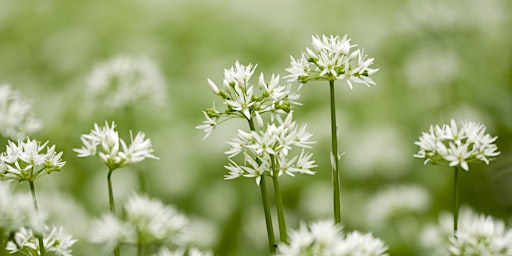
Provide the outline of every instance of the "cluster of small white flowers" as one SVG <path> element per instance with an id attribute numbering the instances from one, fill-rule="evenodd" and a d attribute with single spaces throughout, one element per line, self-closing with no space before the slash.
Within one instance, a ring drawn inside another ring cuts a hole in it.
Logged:
<path id="1" fill-rule="evenodd" d="M 351 45 L 347 35 L 343 37 L 335 36 L 328 36 L 323 35 L 322 37 L 316 36 L 312 36 L 312 49 L 306 48 L 306 52 L 302 53 L 300 58 L 296 59 L 291 56 L 291 66 L 285 70 L 291 74 L 286 77 L 291 81 L 297 81 L 302 83 L 306 83 L 311 80 L 325 80 L 329 81 L 342 80 L 346 80 L 351 89 L 354 83 L 364 84 L 368 86 L 376 84 L 369 76 L 379 71 L 370 67 L 375 59 L 367 57 L 362 49 L 351 50 L 357 45 Z"/>
<path id="2" fill-rule="evenodd" d="M 40 120 L 35 117 L 32 111 L 32 104 L 17 91 L 12 90 L 10 84 L 0 84 L 0 134 L 4 137 L 14 139 L 20 139 L 40 129 L 42 125 Z"/>
<path id="3" fill-rule="evenodd" d="M 421 237 L 423 247 L 431 252 L 435 251 L 437 255 L 444 254 L 449 250 L 452 255 L 462 256 L 473 255 L 512 255 L 512 230 L 507 228 L 503 221 L 495 219 L 493 217 L 475 213 L 470 209 L 465 207 L 461 209 L 459 217 L 459 226 L 455 238 L 452 233 L 453 219 L 452 215 L 446 213 L 440 216 L 438 225 L 428 227 L 423 233 Z M 443 251 L 438 249 L 443 247 Z"/>
<path id="4" fill-rule="evenodd" d="M 453 167 L 458 166 L 467 171 L 469 170 L 468 163 L 477 162 L 484 162 L 487 164 L 501 153 L 497 151 L 497 146 L 493 143 L 497 138 L 485 133 L 485 125 L 474 122 L 461 122 L 461 127 L 457 126 L 456 122 L 452 119 L 449 125 L 445 124 L 441 126 L 430 126 L 429 132 L 423 132 L 422 135 L 415 144 L 419 146 L 420 150 L 414 157 L 425 159 L 424 163 L 439 164 L 444 164 Z"/>
<path id="5" fill-rule="evenodd" d="M 46 227 L 42 235 L 43 239 L 44 250 L 52 255 L 71 256 L 71 247 L 77 240 L 70 235 L 66 233 L 62 227 Z M 6 246 L 6 250 L 11 254 L 18 253 L 25 255 L 40 255 L 40 251 L 38 239 L 32 230 L 22 227 L 19 231 L 14 234 L 12 241 L 9 241 Z"/>
<path id="6" fill-rule="evenodd" d="M 34 210 L 31 196 L 27 193 L 15 193 L 7 183 L 0 182 L 0 229 L 7 234 L 18 230 L 22 227 L 27 227 L 40 232 L 44 228 L 45 214 L 39 213 Z M 5 235 L 0 233 L 0 236 Z"/>
<path id="7" fill-rule="evenodd" d="M 25 181 L 30 182 L 35 180 L 44 174 L 48 174 L 54 171 L 58 171 L 67 163 L 61 160 L 62 152 L 57 153 L 55 150 L 55 145 L 48 147 L 48 141 L 42 144 L 36 140 L 31 140 L 27 137 L 26 141 L 19 139 L 17 144 L 9 140 L 6 146 L 6 151 L 0 154 L 0 177 L 9 180 Z"/>
<path id="8" fill-rule="evenodd" d="M 368 201 L 366 208 L 367 218 L 370 225 L 374 227 L 382 227 L 394 219 L 402 217 L 404 214 L 421 213 L 425 211 L 430 203 L 429 193 L 422 187 L 414 185 L 402 185 L 400 186 L 395 186 L 383 189 L 384 190 L 379 191 L 375 197 Z"/>
<path id="9" fill-rule="evenodd" d="M 171 251 L 167 248 L 163 248 L 155 254 L 152 256 L 213 256 L 213 253 L 210 251 L 203 251 L 197 248 L 192 247 L 187 250 L 183 249 L 178 249 L 174 251 Z"/>
<path id="10" fill-rule="evenodd" d="M 223 85 L 221 90 L 212 80 L 208 79 L 208 83 L 214 94 L 220 97 L 223 103 L 227 108 L 223 111 L 218 111 L 215 106 L 204 111 L 205 120 L 202 125 L 195 127 L 202 130 L 206 133 L 205 138 L 210 134 L 216 126 L 224 120 L 235 117 L 242 118 L 249 120 L 256 120 L 257 124 L 263 127 L 263 120 L 260 114 L 267 113 L 271 113 L 273 117 L 279 114 L 285 114 L 289 112 L 292 104 L 298 104 L 295 100 L 299 99 L 299 95 L 292 92 L 290 85 L 280 85 L 280 77 L 273 74 L 269 82 L 265 81 L 264 75 L 260 74 L 257 92 L 255 88 L 249 81 L 254 73 L 256 67 L 251 64 L 245 66 L 236 61 L 235 66 L 225 70 L 224 75 Z"/>
<path id="11" fill-rule="evenodd" d="M 124 206 L 125 213 L 122 219 L 115 216 L 111 213 L 106 214 L 100 219 L 94 222 L 91 232 L 91 242 L 105 244 L 107 249 L 111 250 L 122 244 L 130 244 L 135 245 L 139 244 L 146 245 L 174 245 L 180 242 L 180 236 L 184 231 L 188 223 L 187 217 L 181 214 L 173 207 L 166 205 L 159 201 L 144 196 L 136 195 L 132 195 L 127 201 Z"/>
<path id="12" fill-rule="evenodd" d="M 306 124 L 299 126 L 292 120 L 293 112 L 290 112 L 284 121 L 278 118 L 279 126 L 274 123 L 267 125 L 267 130 L 246 132 L 239 130 L 237 135 L 229 142 L 231 149 L 225 153 L 231 158 L 241 153 L 244 155 L 245 165 L 240 166 L 230 159 L 230 164 L 225 166 L 230 172 L 224 179 L 234 179 L 240 177 L 256 178 L 256 182 L 258 186 L 262 175 L 267 174 L 272 176 L 277 174 L 279 176 L 285 173 L 293 177 L 295 173 L 315 174 L 311 169 L 315 167 L 312 157 L 312 153 L 307 153 L 303 150 L 310 147 L 309 145 L 315 142 L 310 141 L 312 134 L 306 131 Z M 295 156 L 290 159 L 289 154 L 293 147 L 303 148 L 299 156 Z"/>
<path id="13" fill-rule="evenodd" d="M 74 149 L 79 157 L 85 157 L 98 155 L 101 160 L 112 170 L 126 166 L 138 163 L 147 158 L 159 159 L 152 154 L 153 150 L 151 140 L 145 138 L 145 134 L 141 132 L 138 132 L 134 139 L 130 131 L 131 143 L 129 147 L 124 140 L 119 137 L 118 133 L 115 129 L 115 125 L 114 121 L 110 126 L 106 121 L 105 126 L 99 127 L 95 122 L 94 129 L 88 134 L 84 134 L 80 137 L 83 144 L 82 148 Z M 98 153 L 98 146 L 101 146 L 101 151 Z"/>
<path id="14" fill-rule="evenodd" d="M 157 66 L 150 60 L 146 58 L 138 58 L 127 56 L 119 56 L 99 64 L 94 68 L 89 76 L 87 83 L 89 91 L 89 96 L 93 99 L 100 102 L 104 106 L 113 110 L 123 108 L 144 99 L 148 99 L 158 104 L 164 104 L 166 92 L 164 80 Z"/>
<path id="15" fill-rule="evenodd" d="M 290 240 L 289 244 L 279 244 L 277 255 L 288 256 L 306 256 L 321 255 L 344 256 L 354 255 L 363 256 L 382 256 L 387 255 L 387 247 L 383 241 L 374 237 L 369 233 L 365 234 L 355 231 L 345 234 L 342 231 L 342 227 L 331 221 L 318 221 L 309 225 L 301 224 L 299 230 L 295 230 L 290 233 Z"/>

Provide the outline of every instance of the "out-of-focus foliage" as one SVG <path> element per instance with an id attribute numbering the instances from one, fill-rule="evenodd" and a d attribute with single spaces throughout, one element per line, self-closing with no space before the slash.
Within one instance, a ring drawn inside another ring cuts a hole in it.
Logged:
<path id="1" fill-rule="evenodd" d="M 430 223 L 435 223 L 441 210 L 451 210 L 452 174 L 449 168 L 427 166 L 411 156 L 419 150 L 413 143 L 430 124 L 447 123 L 450 119 L 476 121 L 486 124 L 488 133 L 499 137 L 496 143 L 502 154 L 490 166 L 476 165 L 460 175 L 461 202 L 480 212 L 509 221 L 512 208 L 512 41 L 512 3 L 506 0 L 320 1 L 148 0 L 78 1 L 58 0 L 36 1 L 4 0 L 0 2 L 0 83 L 7 83 L 33 101 L 35 113 L 43 122 L 43 128 L 31 137 L 43 141 L 50 140 L 64 153 L 63 158 L 67 163 L 61 172 L 39 180 L 38 190 L 63 197 L 65 208 L 81 207 L 70 211 L 76 225 L 65 228 L 79 240 L 73 247 L 77 255 L 94 255 L 101 250 L 87 242 L 84 224 L 106 212 L 108 205 L 105 167 L 95 159 L 78 158 L 72 149 L 80 146 L 80 135 L 88 132 L 95 122 L 116 121 L 121 137 L 129 137 L 129 130 L 145 132 L 152 141 L 158 161 L 147 161 L 137 166 L 119 170 L 112 174 L 117 197 L 120 202 L 134 191 L 140 191 L 136 171 L 142 171 L 146 178 L 146 193 L 178 208 L 190 216 L 194 241 L 220 255 L 263 255 L 267 252 L 265 227 L 259 192 L 252 180 L 224 181 L 227 141 L 243 123 L 221 127 L 204 141 L 202 132 L 193 128 L 203 121 L 201 110 L 211 106 L 214 96 L 207 85 L 207 78 L 221 84 L 223 70 L 236 62 L 258 64 L 257 72 L 285 74 L 290 55 L 296 56 L 310 43 L 311 35 L 347 35 L 375 61 L 374 67 L 381 69 L 372 77 L 378 86 L 370 88 L 358 85 L 351 91 L 344 82 L 337 82 L 337 104 L 340 129 L 340 149 L 347 152 L 341 160 L 342 218 L 346 230 L 356 229 L 372 231 L 389 245 L 391 255 L 429 255 L 418 246 L 421 229 Z M 298 228 L 299 222 L 331 217 L 330 165 L 329 160 L 330 137 L 327 82 L 310 82 L 301 89 L 303 105 L 296 108 L 295 119 L 307 123 L 317 142 L 313 148 L 318 167 L 316 176 L 283 177 L 281 185 L 290 228 Z M 146 57 L 158 64 L 166 81 L 167 101 L 163 107 L 142 101 L 128 111 L 109 111 L 93 104 L 85 95 L 88 76 L 96 64 L 120 55 Z M 387 224 L 374 226 L 368 219 L 368 203 L 386 188 L 410 184 L 424 188 L 430 197 L 428 208 L 387 217 Z M 71 222 L 62 218 L 55 218 L 64 225 Z M 2 138 L 0 146 L 4 147 L 6 140 Z"/>

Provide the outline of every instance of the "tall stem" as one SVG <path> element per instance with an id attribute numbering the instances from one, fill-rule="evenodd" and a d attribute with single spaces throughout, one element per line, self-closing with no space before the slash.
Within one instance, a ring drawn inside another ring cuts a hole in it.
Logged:
<path id="1" fill-rule="evenodd" d="M 6 233 L 2 227 L 0 225 L 0 256 L 4 256 L 7 255 L 7 252 L 5 248 L 6 246 L 7 240 L 5 234 Z"/>
<path id="2" fill-rule="evenodd" d="M 109 205 L 111 213 L 115 216 L 116 216 L 115 209 L 115 204 L 113 191 L 112 186 L 111 177 L 114 170 L 109 167 L 109 169 L 107 177 L 108 188 L 109 196 Z M 115 247 L 114 251 L 114 255 L 116 256 L 120 256 L 120 249 L 119 245 Z"/>
<path id="3" fill-rule="evenodd" d="M 276 252 L 276 246 L 274 234 L 272 221 L 268 196 L 266 183 L 264 175 L 261 175 L 260 180 L 261 178 L 260 183 L 259 185 L 261 193 L 262 200 L 265 219 L 266 224 L 268 241 L 269 245 L 269 249 L 272 255 Z M 255 131 L 255 128 L 254 123 L 252 119 L 248 119 L 248 121 L 251 131 Z"/>
<path id="4" fill-rule="evenodd" d="M 37 213 L 39 211 L 38 206 L 37 200 L 34 183 L 31 179 L 29 182 L 32 197 L 34 209 Z M 41 234 L 37 234 L 36 236 L 38 239 L 38 241 L 40 253 L 41 256 L 45 256 L 46 254 L 44 245 L 43 238 Z"/>
<path id="5" fill-rule="evenodd" d="M 458 168 L 456 165 L 454 168 L 454 206 L 453 225 L 453 235 L 456 239 L 457 237 L 458 224 L 459 206 L 459 199 L 458 172 Z"/>
<path id="6" fill-rule="evenodd" d="M 334 218 L 336 224 L 341 223 L 340 198 L 340 183 L 338 157 L 338 150 L 337 130 L 336 117 L 335 98 L 334 81 L 329 81 L 330 87 L 330 96 L 331 130 L 331 141 L 332 145 L 331 158 L 333 158 L 334 164 L 332 167 L 333 196 L 333 200 Z"/>
<path id="7" fill-rule="evenodd" d="M 278 177 L 278 173 L 274 170 L 274 172 L 272 176 L 273 180 L 274 187 L 274 191 L 276 203 L 277 213 L 279 228 L 281 242 L 286 243 L 288 243 L 287 230 L 283 203 L 279 185 Z M 273 163 L 273 167 L 274 169 L 274 163 Z"/>

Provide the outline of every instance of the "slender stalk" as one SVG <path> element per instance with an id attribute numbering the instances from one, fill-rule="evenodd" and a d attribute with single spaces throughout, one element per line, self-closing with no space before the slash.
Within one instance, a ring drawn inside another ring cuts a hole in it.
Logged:
<path id="1" fill-rule="evenodd" d="M 283 203 L 279 185 L 278 177 L 278 173 L 275 169 L 275 160 L 272 156 L 272 164 L 274 171 L 272 176 L 274 187 L 274 191 L 276 203 L 277 213 L 279 228 L 281 242 L 288 243 L 287 230 Z"/>
<path id="2" fill-rule="evenodd" d="M 453 235 L 456 239 L 457 237 L 458 224 L 459 206 L 459 199 L 458 172 L 458 168 L 456 165 L 454 168 L 454 206 L 453 225 Z"/>
<path id="3" fill-rule="evenodd" d="M 331 152 L 334 159 L 334 166 L 332 166 L 332 171 L 333 193 L 333 199 L 334 219 L 336 224 L 339 224 L 341 222 L 340 199 L 340 179 L 338 159 L 338 151 L 337 128 L 336 119 L 335 98 L 334 81 L 329 81 L 330 87 L 330 102 L 331 124 L 331 136 L 332 150 Z"/>
<path id="4" fill-rule="evenodd" d="M 263 176 L 262 174 L 260 178 L 261 178 L 259 186 L 260 188 L 262 200 L 265 219 L 266 224 L 268 241 L 269 245 L 269 249 L 272 255 L 276 252 L 276 246 L 274 234 L 272 221 L 269 202 L 266 183 L 264 174 Z M 252 119 L 248 119 L 248 121 L 251 131 L 255 131 L 255 128 L 254 123 Z"/>
<path id="5" fill-rule="evenodd" d="M 34 181 L 30 179 L 29 183 L 32 197 L 34 209 L 37 213 L 39 211 L 38 206 L 36 194 L 35 189 Z M 37 234 L 36 236 L 38 239 L 38 241 L 40 253 L 41 256 L 45 256 L 46 254 L 43 239 L 41 234 Z"/>
<path id="6" fill-rule="evenodd" d="M 7 252 L 5 248 L 6 246 L 7 240 L 6 238 L 4 229 L 0 226 L 0 256 L 4 256 L 7 255 Z"/>
<path id="7" fill-rule="evenodd" d="M 116 215 L 115 210 L 115 204 L 113 191 L 112 187 L 111 176 L 114 170 L 114 169 L 109 168 L 108 174 L 107 177 L 108 188 L 109 196 L 109 204 L 110 210 L 113 215 Z M 116 256 L 120 256 L 120 249 L 119 245 L 115 247 L 114 251 L 114 255 Z"/>
<path id="8" fill-rule="evenodd" d="M 140 242 L 140 238 L 137 244 L 137 256 L 143 256 L 144 254 L 144 245 L 143 247 L 141 240 Z"/>

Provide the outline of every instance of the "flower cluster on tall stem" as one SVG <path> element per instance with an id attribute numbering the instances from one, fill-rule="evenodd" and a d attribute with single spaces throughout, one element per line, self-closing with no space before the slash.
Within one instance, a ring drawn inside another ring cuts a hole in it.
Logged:
<path id="1" fill-rule="evenodd" d="M 291 81 L 299 82 L 304 84 L 312 80 L 323 80 L 329 82 L 330 90 L 331 137 L 331 157 L 333 188 L 333 212 L 335 223 L 341 223 L 340 187 L 339 160 L 341 156 L 338 152 L 338 140 L 337 136 L 338 128 L 336 122 L 336 115 L 334 81 L 339 80 L 345 80 L 352 90 L 354 82 L 368 86 L 375 85 L 375 82 L 369 77 L 379 70 L 370 67 L 375 59 L 367 57 L 362 49 L 354 49 L 355 45 L 350 44 L 351 39 L 346 36 L 317 36 L 312 36 L 312 48 L 306 48 L 306 51 L 302 53 L 300 58 L 291 57 L 291 66 L 285 70 L 290 73 L 287 77 Z"/>
<path id="2" fill-rule="evenodd" d="M 460 168 L 469 172 L 469 163 L 483 162 L 487 164 L 500 154 L 497 147 L 494 143 L 497 137 L 493 137 L 486 133 L 486 127 L 482 124 L 474 122 L 461 122 L 459 127 L 452 118 L 450 124 L 436 125 L 431 125 L 428 132 L 423 132 L 419 139 L 420 140 L 414 143 L 420 147 L 419 151 L 414 157 L 425 159 L 424 163 L 447 165 L 454 168 L 454 217 L 453 228 L 454 236 L 457 236 L 458 223 L 459 203 L 458 174 Z"/>
<path id="3" fill-rule="evenodd" d="M 242 140 L 244 135 L 255 136 L 261 140 L 265 134 L 256 131 L 264 126 L 262 114 L 268 113 L 271 120 L 279 119 L 280 115 L 289 113 L 293 105 L 299 104 L 295 101 L 299 98 L 298 94 L 292 91 L 290 85 L 280 85 L 279 76 L 272 75 L 270 81 L 266 81 L 263 74 L 259 75 L 258 87 L 253 86 L 250 81 L 256 67 L 251 64 L 245 66 L 236 61 L 234 66 L 224 71 L 224 77 L 221 89 L 212 81 L 208 79 L 208 84 L 214 94 L 218 96 L 225 106 L 223 111 L 217 110 L 215 106 L 204 111 L 205 121 L 197 127 L 205 132 L 204 138 L 208 137 L 217 125 L 227 120 L 235 118 L 245 119 L 249 126 L 250 132 L 239 131 L 238 139 Z M 281 203 L 279 187 L 277 178 L 284 170 L 279 170 L 285 166 L 282 158 L 272 155 L 271 159 L 266 159 L 246 158 L 252 168 L 243 168 L 234 163 L 226 167 L 231 170 L 227 178 L 234 178 L 242 176 L 247 176 L 256 178 L 260 188 L 265 218 L 270 252 L 275 253 L 275 240 L 264 172 L 273 174 L 274 189 L 276 190 L 276 199 L 278 206 L 278 215 L 282 240 L 287 241 L 286 226 L 284 219 L 284 210 Z M 287 164 L 298 164 L 297 160 L 303 161 L 299 164 L 312 164 L 309 160 L 309 156 L 304 154 L 299 158 L 288 160 Z M 292 167 L 287 173 L 295 172 Z M 278 128 L 274 126 L 269 130 L 274 130 Z M 231 153 L 238 154 L 235 149 Z M 268 168 L 263 172 L 262 167 Z M 242 149 L 240 144 L 237 148 Z M 283 167 L 277 168 L 278 164 Z M 267 148 L 261 144 L 262 148 Z"/>

